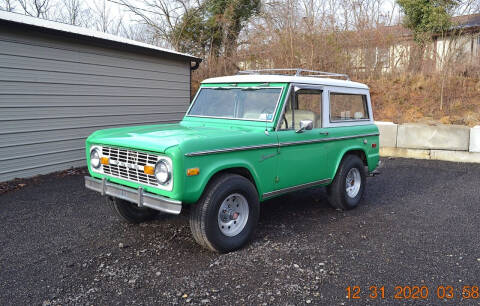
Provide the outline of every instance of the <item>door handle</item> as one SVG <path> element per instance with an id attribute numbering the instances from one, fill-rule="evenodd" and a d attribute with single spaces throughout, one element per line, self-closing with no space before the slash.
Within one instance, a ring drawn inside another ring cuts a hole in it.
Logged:
<path id="1" fill-rule="evenodd" d="M 319 134 L 324 135 L 329 135 L 329 132 L 319 132 Z"/>

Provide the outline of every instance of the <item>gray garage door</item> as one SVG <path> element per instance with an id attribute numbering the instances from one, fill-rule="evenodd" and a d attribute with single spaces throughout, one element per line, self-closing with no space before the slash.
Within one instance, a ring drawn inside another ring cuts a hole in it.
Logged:
<path id="1" fill-rule="evenodd" d="M 137 54 L 126 50 L 113 49 L 90 45 L 80 40 L 58 38 L 50 34 L 29 33 L 22 30 L 14 30 L 0 27 L 0 182 L 18 177 L 26 177 L 85 164 L 84 140 L 94 130 L 120 126 L 174 122 L 180 120 L 188 107 L 190 92 L 190 61 Z"/>

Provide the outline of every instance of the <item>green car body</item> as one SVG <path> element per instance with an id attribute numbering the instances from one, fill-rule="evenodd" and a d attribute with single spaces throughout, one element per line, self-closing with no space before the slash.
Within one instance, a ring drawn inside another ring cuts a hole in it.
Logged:
<path id="1" fill-rule="evenodd" d="M 367 86 L 353 89 L 362 92 L 368 104 L 369 118 L 356 124 L 351 122 L 345 125 L 322 125 L 310 130 L 300 131 L 295 129 L 285 130 L 279 129 L 287 100 L 291 97 L 297 86 L 316 87 L 326 100 L 321 107 L 328 107 L 328 94 L 334 89 L 346 89 L 348 94 L 350 88 L 339 83 L 317 80 L 311 84 L 307 83 L 310 78 L 291 79 L 278 77 L 266 82 L 245 77 L 243 82 L 233 82 L 229 79 L 214 79 L 201 85 L 201 89 L 206 88 L 234 87 L 239 88 L 265 87 L 280 88 L 281 92 L 275 111 L 271 120 L 258 121 L 203 117 L 186 115 L 180 123 L 116 128 L 96 131 L 86 139 L 86 159 L 90 161 L 91 146 L 106 146 L 170 157 L 172 164 L 172 181 L 171 190 L 120 178 L 95 171 L 88 162 L 88 167 L 91 177 L 135 189 L 142 188 L 145 192 L 181 202 L 183 206 L 193 204 L 200 199 L 208 183 L 219 173 L 230 172 L 239 174 L 248 178 L 255 185 L 260 202 L 284 193 L 308 187 L 326 185 L 332 182 L 343 159 L 346 154 L 354 154 L 361 157 L 369 171 L 373 171 L 379 163 L 379 134 L 377 126 L 373 122 L 370 99 Z M 199 169 L 198 175 L 187 176 L 187 169 Z"/>

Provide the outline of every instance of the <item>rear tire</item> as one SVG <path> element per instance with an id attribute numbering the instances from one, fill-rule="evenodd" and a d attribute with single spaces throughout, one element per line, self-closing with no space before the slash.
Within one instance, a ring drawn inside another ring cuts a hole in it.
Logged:
<path id="1" fill-rule="evenodd" d="M 155 210 L 145 207 L 139 207 L 135 204 L 118 198 L 107 197 L 107 202 L 114 212 L 118 216 L 123 220 L 129 223 L 136 224 L 147 221 L 151 220 L 158 215 L 159 211 Z"/>
<path id="2" fill-rule="evenodd" d="M 234 174 L 223 174 L 213 179 L 204 192 L 203 196 L 192 208 L 190 214 L 190 225 L 193 236 L 197 243 L 210 250 L 221 253 L 227 253 L 241 248 L 249 242 L 256 228 L 260 212 L 258 194 L 256 188 L 249 180 L 242 176 Z"/>
<path id="3" fill-rule="evenodd" d="M 366 182 L 365 166 L 362 160 L 357 155 L 347 155 L 343 160 L 332 183 L 327 188 L 328 200 L 330 205 L 334 208 L 345 210 L 349 210 L 358 206 L 363 196 L 365 188 Z"/>

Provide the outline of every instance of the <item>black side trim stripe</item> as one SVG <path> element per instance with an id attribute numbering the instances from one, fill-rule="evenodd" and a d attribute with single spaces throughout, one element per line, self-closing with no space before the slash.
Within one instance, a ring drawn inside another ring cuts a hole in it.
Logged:
<path id="1" fill-rule="evenodd" d="M 330 183 L 332 179 L 324 179 L 322 180 L 316 181 L 308 183 L 290 187 L 285 188 L 269 192 L 263 194 L 263 198 L 266 198 L 274 196 L 293 191 L 310 187 L 323 184 Z"/>
<path id="2" fill-rule="evenodd" d="M 221 149 L 201 151 L 188 153 L 184 155 L 188 157 L 199 156 L 231 152 L 261 149 L 282 147 L 298 145 L 327 142 L 350 139 L 366 137 L 373 136 L 379 136 L 379 133 L 372 133 L 370 134 L 365 134 L 348 136 L 336 137 L 325 138 L 319 139 L 289 142 L 283 142 L 279 144 L 273 144 L 257 145 L 237 147 Z"/>
<path id="3" fill-rule="evenodd" d="M 373 133 L 369 134 L 355 135 L 350 136 L 334 137 L 318 139 L 308 140 L 302 141 L 286 142 L 282 142 L 278 145 L 281 147 L 297 145 L 302 145 L 307 144 L 318 143 L 335 141 L 352 139 L 373 136 L 379 136 L 379 133 Z"/>
<path id="4" fill-rule="evenodd" d="M 252 150 L 270 148 L 277 148 L 279 144 L 276 143 L 272 144 L 256 145 L 250 146 L 246 146 L 230 148 L 222 149 L 211 150 L 186 153 L 185 156 L 189 157 L 206 155 L 224 153 L 228 152 L 241 151 Z"/>

